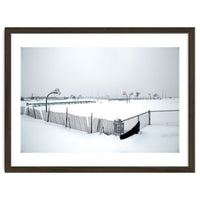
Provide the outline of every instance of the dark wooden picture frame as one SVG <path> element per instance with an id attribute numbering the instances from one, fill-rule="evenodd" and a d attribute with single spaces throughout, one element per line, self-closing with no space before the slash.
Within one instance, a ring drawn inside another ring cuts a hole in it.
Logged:
<path id="1" fill-rule="evenodd" d="M 109 172 L 115 173 L 118 172 L 163 172 L 195 172 L 195 28 L 185 27 L 187 28 L 17 28 L 12 27 L 8 28 L 5 28 L 5 172 L 104 172 L 102 173 Z M 188 59 L 189 63 L 188 64 L 188 86 L 189 90 L 188 95 L 188 110 L 189 108 L 188 117 L 188 126 L 188 166 L 175 166 L 171 167 L 165 166 L 143 166 L 139 167 L 131 166 L 75 166 L 65 166 L 67 167 L 61 166 L 12 166 L 11 147 L 12 149 L 11 142 L 11 97 L 11 52 L 11 35 L 14 34 L 69 34 L 97 34 L 116 34 L 114 33 L 126 34 L 188 34 L 188 53 L 189 51 Z"/>

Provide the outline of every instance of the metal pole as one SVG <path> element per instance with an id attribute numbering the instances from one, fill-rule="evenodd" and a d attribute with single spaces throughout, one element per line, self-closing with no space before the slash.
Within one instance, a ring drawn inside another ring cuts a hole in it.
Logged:
<path id="1" fill-rule="evenodd" d="M 36 115 L 35 110 L 33 105 L 33 111 L 35 119 L 36 119 Z"/>
<path id="2" fill-rule="evenodd" d="M 47 113 L 47 101 L 48 95 L 47 95 L 45 104 L 46 110 Z"/>
<path id="3" fill-rule="evenodd" d="M 148 111 L 149 115 L 149 125 L 151 125 L 151 111 L 150 110 Z"/>
<path id="4" fill-rule="evenodd" d="M 68 114 L 68 107 L 66 107 L 66 126 L 67 128 L 67 124 Z"/>
<path id="5" fill-rule="evenodd" d="M 46 113 L 47 111 L 47 102 L 48 96 L 51 94 L 48 94 L 46 98 L 46 104 L 45 102 L 46 109 Z"/>
<path id="6" fill-rule="evenodd" d="M 52 92 L 48 94 L 46 98 L 46 104 L 45 102 L 46 108 L 46 113 L 47 111 L 47 100 L 50 94 L 53 94 L 55 92 Z"/>
<path id="7" fill-rule="evenodd" d="M 49 122 L 50 110 L 50 106 L 49 106 L 47 118 L 47 122 Z"/>
<path id="8" fill-rule="evenodd" d="M 27 112 L 29 116 L 29 114 L 30 110 L 29 112 L 29 105 L 28 107 L 28 112 Z"/>
<path id="9" fill-rule="evenodd" d="M 93 117 L 93 113 L 91 113 L 91 134 L 92 132 L 92 125 Z"/>

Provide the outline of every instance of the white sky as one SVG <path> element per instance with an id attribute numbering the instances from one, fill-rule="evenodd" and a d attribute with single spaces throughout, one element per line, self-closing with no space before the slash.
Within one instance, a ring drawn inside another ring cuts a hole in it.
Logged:
<path id="1" fill-rule="evenodd" d="M 122 91 L 127 91 L 127 93 L 140 91 L 142 96 L 147 96 L 148 93 L 157 93 L 162 97 L 162 90 L 165 94 L 167 91 L 167 96 L 178 97 L 179 95 L 179 48 L 148 48 L 117 47 L 108 48 L 110 47 L 101 48 L 86 47 L 50 48 L 44 48 L 26 47 L 21 49 L 21 96 L 31 96 L 33 92 L 33 96 L 44 96 L 56 88 L 59 88 L 61 92 L 61 96 L 69 96 L 72 94 L 76 96 L 80 94 L 83 96 L 100 96 L 104 95 L 115 96 L 122 96 Z"/>

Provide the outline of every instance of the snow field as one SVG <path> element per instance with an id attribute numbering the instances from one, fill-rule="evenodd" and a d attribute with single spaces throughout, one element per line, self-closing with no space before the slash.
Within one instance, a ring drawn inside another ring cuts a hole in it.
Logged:
<path id="1" fill-rule="evenodd" d="M 179 99 L 164 99 L 162 100 L 131 100 L 130 103 L 126 103 L 126 101 L 116 101 L 100 100 L 96 102 L 98 103 L 82 104 L 78 104 L 54 105 L 50 105 L 50 110 L 56 112 L 61 112 L 65 113 L 66 111 L 66 107 L 68 107 L 68 113 L 80 116 L 85 116 L 90 117 L 92 112 L 93 113 L 93 117 L 109 119 L 107 120 L 113 120 L 117 118 L 122 119 L 122 120 L 147 111 L 150 110 L 174 110 L 179 109 Z M 45 110 L 45 109 L 45 106 L 37 107 L 35 108 L 41 110 Z M 22 102 L 22 106 L 25 106 L 26 102 Z M 38 102 L 36 101 L 28 101 L 31 103 Z M 62 100 L 65 101 L 70 101 L 68 100 Z M 55 102 L 53 101 L 47 101 L 50 102 Z"/>
<path id="2" fill-rule="evenodd" d="M 121 141 L 120 138 L 112 135 L 108 136 L 100 133 L 94 133 L 90 134 L 85 132 L 67 128 L 64 126 L 52 123 L 48 123 L 42 120 L 38 120 L 22 114 L 21 123 L 21 152 L 31 153 L 32 152 L 37 153 L 41 152 L 46 153 L 122 153 L 151 153 L 155 152 L 160 153 L 175 153 L 179 152 L 179 112 L 169 112 L 165 113 L 151 113 L 151 125 L 141 129 L 141 133 Z M 81 116 L 90 116 L 91 112 L 93 113 L 94 117 L 100 117 L 111 120 L 118 118 L 123 119 L 139 114 L 148 110 L 175 110 L 179 109 L 179 103 L 178 99 L 169 99 L 165 100 L 132 100 L 130 104 L 123 101 L 98 101 L 97 103 L 87 104 L 56 105 L 51 105 L 51 111 L 60 112 L 65 112 L 68 106 L 69 113 Z M 44 107 L 37 107 L 35 109 L 44 110 Z"/>
<path id="3" fill-rule="evenodd" d="M 99 133 L 95 133 L 89 134 L 85 132 L 67 128 L 61 125 L 46 122 L 24 115 L 22 116 L 21 145 L 21 152 L 24 153 L 156 153 L 173 153 L 171 152 L 178 153 L 179 151 L 179 136 L 178 131 L 179 131 L 177 126 L 155 126 L 153 125 L 143 128 L 139 134 L 130 137 L 124 140 L 120 140 L 120 138 L 112 135 L 108 136 L 104 134 Z"/>

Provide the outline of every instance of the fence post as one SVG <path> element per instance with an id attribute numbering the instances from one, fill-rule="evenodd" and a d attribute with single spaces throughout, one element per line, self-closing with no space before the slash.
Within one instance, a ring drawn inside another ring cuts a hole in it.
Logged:
<path id="1" fill-rule="evenodd" d="M 68 114 L 68 107 L 66 107 L 66 128 L 67 126 Z"/>
<path id="2" fill-rule="evenodd" d="M 50 110 L 50 105 L 48 109 L 47 122 L 49 122 Z"/>
<path id="3" fill-rule="evenodd" d="M 33 107 L 33 111 L 35 119 L 36 119 L 36 115 L 34 105 Z"/>
<path id="4" fill-rule="evenodd" d="M 98 119 L 97 128 L 97 132 L 101 131 L 100 130 L 100 121 L 102 120 Z"/>
<path id="5" fill-rule="evenodd" d="M 27 111 L 28 117 L 30 112 L 29 109 L 29 104 L 28 106 L 28 110 L 27 108 L 28 112 Z"/>
<path id="6" fill-rule="evenodd" d="M 93 117 L 93 113 L 91 113 L 91 134 L 92 132 L 92 125 Z"/>
<path id="7" fill-rule="evenodd" d="M 114 122 L 113 126 L 114 124 L 114 132 L 116 135 L 120 135 L 124 133 L 124 122 L 120 119 L 115 119 Z"/>
<path id="8" fill-rule="evenodd" d="M 149 125 L 151 125 L 151 111 L 150 110 L 148 111 L 149 117 Z"/>

